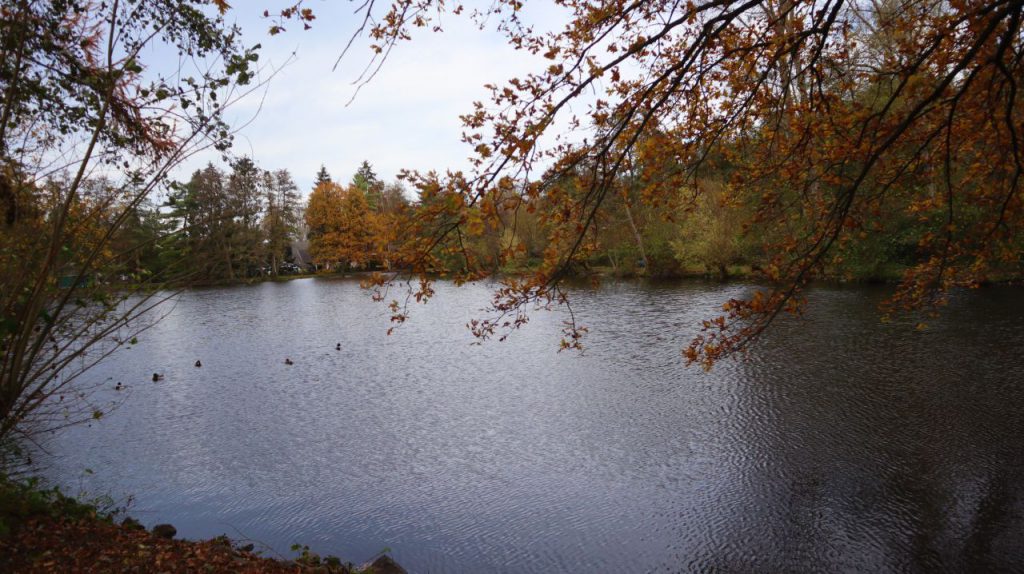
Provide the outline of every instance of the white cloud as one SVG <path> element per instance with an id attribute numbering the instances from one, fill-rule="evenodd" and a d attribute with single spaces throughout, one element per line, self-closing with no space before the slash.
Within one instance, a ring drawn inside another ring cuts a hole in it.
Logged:
<path id="1" fill-rule="evenodd" d="M 459 140 L 463 130 L 458 115 L 471 112 L 473 101 L 486 99 L 485 83 L 500 83 L 543 66 L 542 59 L 509 47 L 497 32 L 479 30 L 465 17 L 445 19 L 445 33 L 420 32 L 412 41 L 397 46 L 377 76 L 362 89 L 351 105 L 345 105 L 356 91 L 352 83 L 371 56 L 365 44 L 352 49 L 336 71 L 331 70 L 353 29 L 352 15 L 331 6 L 315 4 L 318 18 L 312 31 L 291 30 L 275 37 L 266 36 L 267 21 L 240 14 L 240 22 L 250 42 L 262 42 L 261 64 L 281 65 L 295 51 L 294 61 L 280 71 L 264 93 L 253 94 L 234 109 L 238 121 L 247 120 L 263 101 L 259 115 L 238 135 L 235 153 L 251 154 L 262 167 L 270 169 L 289 168 L 302 190 L 307 190 L 322 163 L 337 181 L 348 181 L 363 160 L 369 160 L 383 179 L 390 180 L 403 168 L 424 170 L 465 169 L 470 148 Z M 217 157 L 213 152 L 191 160 L 181 171 L 187 172 Z"/>

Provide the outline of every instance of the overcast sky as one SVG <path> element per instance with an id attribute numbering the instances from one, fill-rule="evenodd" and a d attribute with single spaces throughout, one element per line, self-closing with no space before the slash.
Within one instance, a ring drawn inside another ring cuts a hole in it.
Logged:
<path id="1" fill-rule="evenodd" d="M 324 163 L 335 181 L 348 182 L 363 159 L 370 161 L 381 178 L 391 182 L 401 168 L 425 170 L 465 169 L 470 148 L 459 140 L 462 128 L 458 115 L 470 112 L 474 101 L 486 99 L 485 83 L 497 83 L 544 68 L 543 59 L 510 48 L 498 32 L 478 29 L 467 16 L 448 16 L 444 21 L 445 32 L 437 34 L 419 29 L 412 42 L 403 43 L 393 51 L 381 72 L 346 106 L 355 91 L 353 82 L 371 56 L 365 42 L 350 51 L 335 72 L 331 69 L 358 23 L 350 1 L 334 0 L 306 3 L 318 15 L 312 30 L 303 31 L 300 24 L 292 22 L 286 32 L 272 37 L 267 33 L 270 23 L 261 17 L 263 3 L 237 1 L 228 16 L 243 28 L 247 44 L 262 43 L 260 64 L 278 67 L 294 57 L 262 91 L 241 102 L 229 116 L 238 124 L 251 117 L 263 101 L 257 117 L 236 136 L 235 154 L 251 155 L 263 169 L 288 168 L 304 193 L 308 193 L 317 170 Z M 212 153 L 193 158 L 183 166 L 183 176 L 219 155 Z M 530 18 L 553 21 L 553 7 L 535 4 Z"/>

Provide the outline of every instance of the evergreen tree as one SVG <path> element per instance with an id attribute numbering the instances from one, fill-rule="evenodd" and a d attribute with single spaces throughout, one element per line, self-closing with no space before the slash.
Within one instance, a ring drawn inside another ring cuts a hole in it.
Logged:
<path id="1" fill-rule="evenodd" d="M 319 170 L 316 175 L 313 187 L 315 189 L 322 184 L 331 182 L 332 181 L 331 177 L 326 169 L 326 167 L 322 164 Z"/>
<path id="2" fill-rule="evenodd" d="M 168 199 L 168 205 L 171 209 L 164 216 L 178 233 L 171 237 L 162 253 L 162 265 L 193 276 L 200 280 L 215 280 L 234 277 L 234 266 L 232 261 L 229 240 L 231 233 L 230 211 L 225 192 L 225 175 L 211 163 L 203 169 L 195 171 L 187 183 L 176 185 Z"/>
<path id="3" fill-rule="evenodd" d="M 264 199 L 267 193 L 267 180 L 264 176 L 265 172 L 257 167 L 253 160 L 247 157 L 243 157 L 235 162 L 227 187 L 228 201 L 231 210 L 232 230 L 230 237 L 230 248 L 235 267 L 246 276 L 257 272 L 264 259 L 265 254 L 260 222 Z"/>
<path id="4" fill-rule="evenodd" d="M 354 176 L 352 180 L 351 185 L 361 190 L 365 197 L 371 211 L 380 211 L 383 206 L 384 183 L 378 178 L 371 165 L 368 161 L 364 160 Z"/>

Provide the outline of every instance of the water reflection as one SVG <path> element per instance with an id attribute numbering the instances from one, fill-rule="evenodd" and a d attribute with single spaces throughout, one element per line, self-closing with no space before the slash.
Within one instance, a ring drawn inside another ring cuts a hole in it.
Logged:
<path id="1" fill-rule="evenodd" d="M 561 316 L 537 312 L 525 330 L 505 343 L 474 347 L 463 325 L 489 298 L 483 284 L 458 290 L 447 287 L 392 337 L 385 336 L 386 310 L 370 302 L 353 281 L 301 280 L 190 293 L 136 348 L 124 352 L 91 375 L 132 386 L 131 399 L 113 417 L 54 439 L 51 476 L 73 487 L 137 497 L 134 513 L 148 523 L 171 521 L 184 536 L 245 535 L 284 551 L 295 540 L 359 561 L 388 546 L 409 570 L 425 572 L 677 571 L 919 571 L 1024 570 L 1021 431 L 1024 401 L 1021 381 L 1024 306 L 1015 290 L 999 288 L 964 294 L 924 333 L 907 324 L 880 325 L 875 307 L 885 293 L 875 288 L 818 289 L 806 320 L 780 322 L 748 360 L 723 364 L 710 373 L 683 367 L 679 353 L 693 324 L 746 287 L 691 283 L 680 285 L 620 283 L 575 292 L 575 309 L 592 331 L 584 357 L 556 353 Z M 147 380 L 153 371 L 166 373 L 162 384 Z"/>

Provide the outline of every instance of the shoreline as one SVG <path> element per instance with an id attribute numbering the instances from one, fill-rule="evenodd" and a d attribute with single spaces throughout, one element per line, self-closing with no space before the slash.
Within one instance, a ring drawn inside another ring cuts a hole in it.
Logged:
<path id="1" fill-rule="evenodd" d="M 118 523 L 117 512 L 107 513 L 90 504 L 64 494 L 57 488 L 40 489 L 36 481 L 19 482 L 0 476 L 0 572 L 190 572 L 201 571 L 217 573 L 244 572 L 274 574 L 296 573 L 343 574 L 409 574 L 386 554 L 380 554 L 369 563 L 357 565 L 334 556 L 316 554 L 307 546 L 292 546 L 301 554 L 293 559 L 263 556 L 252 542 L 234 540 L 225 535 L 203 540 L 176 539 L 176 528 L 169 524 L 158 524 L 148 530 L 134 518 L 125 515 Z"/>
<path id="2" fill-rule="evenodd" d="M 592 268 L 589 273 L 583 273 L 567 276 L 565 280 L 568 284 L 579 281 L 606 280 L 619 280 L 660 283 L 687 282 L 693 281 L 725 284 L 744 283 L 766 283 L 750 269 L 737 269 L 724 278 L 714 274 L 696 271 L 653 275 L 631 272 L 616 272 L 608 268 Z M 348 271 L 336 272 L 313 273 L 192 283 L 183 289 L 227 287 L 262 284 L 270 282 L 281 283 L 302 279 L 357 279 L 369 277 L 375 273 L 396 273 L 401 276 L 408 273 L 403 271 Z M 838 276 L 826 276 L 817 278 L 809 282 L 808 286 L 825 285 L 898 285 L 901 280 L 898 274 L 842 277 Z M 1024 286 L 1024 278 L 1016 277 L 997 277 L 977 283 L 977 287 L 1009 286 L 1013 287 Z M 523 277 L 533 272 L 530 268 L 495 272 L 483 280 L 498 279 L 502 277 Z M 430 274 L 432 280 L 447 280 L 450 276 L 435 274 Z"/>

